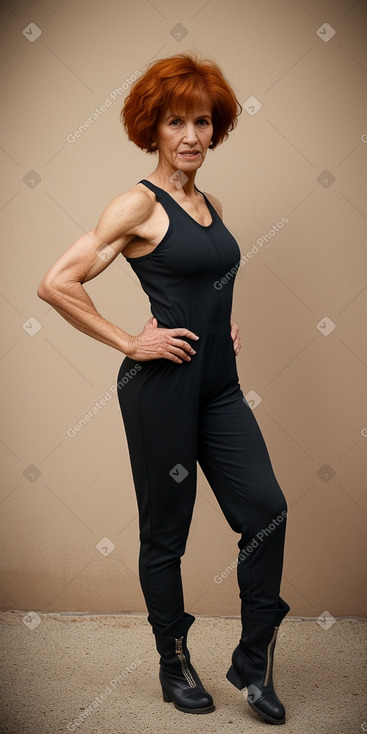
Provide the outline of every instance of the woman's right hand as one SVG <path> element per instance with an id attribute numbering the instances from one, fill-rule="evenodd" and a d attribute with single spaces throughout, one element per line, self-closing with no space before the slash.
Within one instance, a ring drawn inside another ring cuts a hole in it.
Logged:
<path id="1" fill-rule="evenodd" d="M 128 357 L 137 361 L 144 361 L 163 358 L 174 362 L 180 364 L 184 361 L 191 361 L 191 356 L 196 353 L 190 344 L 184 340 L 184 337 L 193 340 L 198 340 L 199 336 L 185 328 L 176 328 L 170 329 L 158 327 L 158 323 L 156 317 L 151 317 L 145 324 L 142 332 L 136 336 L 130 336 L 130 342 L 131 346 L 127 353 Z"/>

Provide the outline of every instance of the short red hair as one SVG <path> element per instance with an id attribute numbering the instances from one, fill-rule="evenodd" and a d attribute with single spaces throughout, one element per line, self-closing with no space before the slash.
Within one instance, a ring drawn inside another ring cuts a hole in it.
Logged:
<path id="1" fill-rule="evenodd" d="M 158 60 L 150 64 L 141 78 L 134 82 L 126 99 L 120 116 L 130 140 L 143 150 L 149 153 L 156 152 L 157 148 L 154 142 L 156 124 L 163 110 L 169 106 L 173 114 L 185 113 L 201 101 L 204 96 L 208 96 L 212 105 L 213 136 L 212 143 L 209 147 L 213 149 L 225 140 L 237 124 L 237 118 L 242 109 L 233 91 L 220 69 L 214 61 L 201 60 L 193 54 L 183 53 L 174 56 Z"/>

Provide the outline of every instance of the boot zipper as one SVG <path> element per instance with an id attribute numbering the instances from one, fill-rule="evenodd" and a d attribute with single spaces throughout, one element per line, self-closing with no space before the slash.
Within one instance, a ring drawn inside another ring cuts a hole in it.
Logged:
<path id="1" fill-rule="evenodd" d="M 186 658 L 183 652 L 182 643 L 183 637 L 175 640 L 176 645 L 175 646 L 175 651 L 179 659 L 181 664 L 181 668 L 182 672 L 190 687 L 196 687 L 196 683 L 189 669 L 188 668 Z"/>
<path id="2" fill-rule="evenodd" d="M 268 685 L 270 680 L 272 667 L 274 650 L 277 634 L 279 628 L 275 627 L 270 641 L 267 648 L 267 664 L 264 681 L 264 686 Z"/>

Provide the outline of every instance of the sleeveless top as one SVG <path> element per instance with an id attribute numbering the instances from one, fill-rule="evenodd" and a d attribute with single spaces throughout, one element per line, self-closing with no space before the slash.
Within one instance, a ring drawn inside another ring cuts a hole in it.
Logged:
<path id="1" fill-rule="evenodd" d="M 169 328 L 184 327 L 196 332 L 230 328 L 230 322 L 234 282 L 241 255 L 237 242 L 224 224 L 207 197 L 203 194 L 206 203 L 212 217 L 212 222 L 207 226 L 199 224 L 184 210 L 172 196 L 149 181 L 144 179 L 139 182 L 155 193 L 157 201 L 164 207 L 169 219 L 169 226 L 163 238 L 151 253 L 137 257 L 125 257 L 138 277 L 142 287 L 149 298 L 152 315 L 156 317 L 159 325 Z"/>

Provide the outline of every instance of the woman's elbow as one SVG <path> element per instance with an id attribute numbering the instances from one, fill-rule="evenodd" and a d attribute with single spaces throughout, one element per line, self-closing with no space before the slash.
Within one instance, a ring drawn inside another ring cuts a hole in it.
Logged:
<path id="1" fill-rule="evenodd" d="M 46 279 L 43 279 L 40 283 L 37 289 L 37 296 L 41 299 L 45 301 L 50 304 L 54 302 L 57 290 L 53 283 Z"/>

